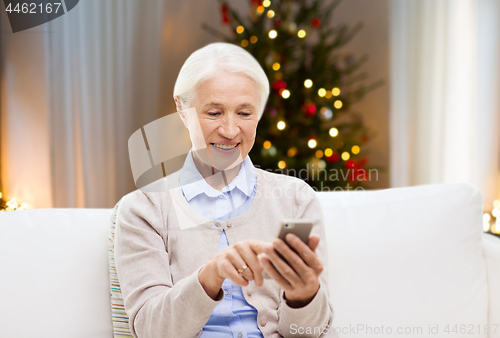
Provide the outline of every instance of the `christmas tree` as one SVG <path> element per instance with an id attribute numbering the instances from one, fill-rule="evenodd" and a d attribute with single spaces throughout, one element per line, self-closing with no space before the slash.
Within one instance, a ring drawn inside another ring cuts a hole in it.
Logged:
<path id="1" fill-rule="evenodd" d="M 302 178 L 318 190 L 345 188 L 369 187 L 370 174 L 379 168 L 367 165 L 365 145 L 375 135 L 364 126 L 361 116 L 351 109 L 352 104 L 360 100 L 369 91 L 380 85 L 381 81 L 365 85 L 367 74 L 357 72 L 368 56 L 357 58 L 353 55 L 342 53 L 339 49 L 347 44 L 362 27 L 361 22 L 351 28 L 346 25 L 332 26 L 332 14 L 340 1 L 322 1 L 252 0 L 247 17 L 240 16 L 227 1 L 219 0 L 222 24 L 231 26 L 231 35 L 225 34 L 206 24 L 201 27 L 227 42 L 240 45 L 255 57 L 265 71 L 270 81 L 271 91 L 264 113 L 259 123 L 255 144 L 250 155 L 255 166 Z"/>

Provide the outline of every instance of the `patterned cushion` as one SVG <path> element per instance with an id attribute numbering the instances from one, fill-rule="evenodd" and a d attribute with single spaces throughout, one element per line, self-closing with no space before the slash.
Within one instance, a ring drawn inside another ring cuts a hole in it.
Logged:
<path id="1" fill-rule="evenodd" d="M 115 229 L 117 212 L 120 201 L 119 201 L 112 210 L 110 221 L 111 221 L 109 238 L 108 243 L 108 262 L 110 286 L 110 297 L 112 313 L 113 335 L 114 338 L 133 337 L 129 327 L 129 318 L 125 312 L 124 303 L 121 292 L 121 288 L 116 271 L 114 256 L 114 249 Z"/>

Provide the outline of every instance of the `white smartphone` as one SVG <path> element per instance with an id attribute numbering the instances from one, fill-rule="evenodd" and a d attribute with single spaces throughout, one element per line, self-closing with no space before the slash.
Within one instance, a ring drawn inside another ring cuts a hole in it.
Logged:
<path id="1" fill-rule="evenodd" d="M 289 233 L 292 233 L 299 237 L 303 242 L 307 244 L 308 242 L 311 230 L 312 230 L 313 224 L 312 220 L 304 219 L 286 219 L 282 221 L 277 237 L 281 239 L 288 244 L 284 237 Z M 263 270 L 263 277 L 267 279 L 272 278 Z M 286 263 L 286 260 L 278 253 L 278 254 Z M 292 250 L 294 249 L 290 247 Z"/>

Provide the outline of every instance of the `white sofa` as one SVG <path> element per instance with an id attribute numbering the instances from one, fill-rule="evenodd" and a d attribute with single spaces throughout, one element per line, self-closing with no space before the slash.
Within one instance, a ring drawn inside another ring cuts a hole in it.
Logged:
<path id="1" fill-rule="evenodd" d="M 324 212 L 329 253 L 330 290 L 335 312 L 335 326 L 341 337 L 500 337 L 500 239 L 482 233 L 482 198 L 478 190 L 468 184 L 446 184 L 372 191 L 318 193 Z M 0 338 L 112 338 L 112 328 L 108 270 L 108 241 L 110 209 L 40 209 L 0 213 Z"/>

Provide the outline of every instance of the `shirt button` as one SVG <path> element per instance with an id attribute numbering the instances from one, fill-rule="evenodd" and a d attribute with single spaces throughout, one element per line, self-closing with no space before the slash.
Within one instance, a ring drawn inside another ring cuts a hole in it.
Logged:
<path id="1" fill-rule="evenodd" d="M 231 223 L 227 223 L 227 227 L 231 227 L 233 225 Z"/>
<path id="2" fill-rule="evenodd" d="M 223 195 L 219 195 L 219 198 L 223 199 L 221 198 L 225 197 Z"/>
<path id="3" fill-rule="evenodd" d="M 261 324 L 261 326 L 265 326 L 266 325 L 266 321 L 262 321 Z"/>
<path id="4" fill-rule="evenodd" d="M 240 338 L 243 337 L 243 334 L 241 332 L 236 335 Z"/>
<path id="5" fill-rule="evenodd" d="M 247 293 L 249 297 L 250 296 L 252 295 L 252 291 L 248 291 Z"/>
<path id="6" fill-rule="evenodd" d="M 224 289 L 224 294 L 227 295 L 228 294 L 228 290 L 226 289 Z"/>

